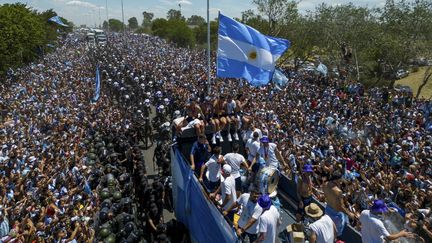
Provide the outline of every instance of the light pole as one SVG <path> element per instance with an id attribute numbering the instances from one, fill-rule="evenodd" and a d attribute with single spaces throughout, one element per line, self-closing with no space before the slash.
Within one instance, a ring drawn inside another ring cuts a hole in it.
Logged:
<path id="1" fill-rule="evenodd" d="M 105 6 L 106 10 L 106 16 L 107 28 L 107 32 L 109 32 L 109 21 L 108 17 L 109 19 L 108 14 L 108 6 L 107 1 L 109 0 L 104 1 L 106 2 L 106 8 Z"/>
<path id="2" fill-rule="evenodd" d="M 123 36 L 125 36 L 125 26 L 124 15 L 123 0 L 121 0 L 122 15 L 123 29 Z"/>
<path id="3" fill-rule="evenodd" d="M 211 65 L 210 40 L 210 22 L 209 0 L 207 0 L 207 62 L 208 68 L 207 72 L 208 84 L 207 90 L 208 88 L 208 94 L 210 94 L 211 88 L 211 76 L 210 78 L 211 72 Z"/>

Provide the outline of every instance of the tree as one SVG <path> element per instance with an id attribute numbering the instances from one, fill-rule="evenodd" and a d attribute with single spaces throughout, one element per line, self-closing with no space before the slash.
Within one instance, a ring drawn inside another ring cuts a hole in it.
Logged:
<path id="1" fill-rule="evenodd" d="M 107 21 L 105 20 L 103 23 L 102 28 L 107 31 L 109 26 Z"/>
<path id="2" fill-rule="evenodd" d="M 206 23 L 205 19 L 202 17 L 197 15 L 193 15 L 187 19 L 187 24 L 190 25 L 194 25 L 198 26 Z"/>
<path id="3" fill-rule="evenodd" d="M 182 15 L 180 10 L 170 9 L 167 13 L 167 20 L 180 20 L 185 21 L 185 19 Z"/>
<path id="4" fill-rule="evenodd" d="M 149 28 L 152 24 L 152 20 L 154 16 L 154 14 L 153 13 L 144 11 L 142 14 L 143 14 L 143 19 L 142 26 L 145 28 Z"/>
<path id="5" fill-rule="evenodd" d="M 129 28 L 133 30 L 138 28 L 138 22 L 136 17 L 132 17 L 128 19 L 128 22 Z"/>
<path id="6" fill-rule="evenodd" d="M 152 26 L 151 29 L 154 35 L 156 35 L 162 38 L 163 38 L 167 37 L 168 31 L 168 21 L 165 19 L 161 18 L 157 18 L 152 22 Z"/>
<path id="7" fill-rule="evenodd" d="M 115 32 L 119 32 L 123 31 L 124 27 L 123 23 L 119 20 L 115 19 L 109 19 L 109 28 L 110 30 Z"/>
<path id="8" fill-rule="evenodd" d="M 17 3 L 15 4 L 8 4 L 0 5 L 0 77 L 5 77 L 3 75 L 8 68 L 14 68 L 33 61 L 39 56 L 43 54 L 47 51 L 46 46 L 48 44 L 53 44 L 57 39 L 57 29 L 65 30 L 66 29 L 48 21 L 50 17 L 58 15 L 51 9 L 41 13 L 31 9 L 24 4 Z M 63 19 L 66 23 L 71 24 L 69 23 Z"/>
<path id="9" fill-rule="evenodd" d="M 177 20 L 172 20 L 168 21 L 168 29 L 169 27 L 168 35 L 168 39 L 176 44 L 181 47 L 193 47 L 195 44 L 195 40 L 193 31 L 188 27 L 185 21 L 179 20 L 175 19 Z"/>
<path id="10" fill-rule="evenodd" d="M 268 33 L 271 35 L 278 35 L 281 30 L 281 27 L 285 26 L 294 21 L 298 16 L 297 1 L 281 0 L 253 0 L 252 2 L 256 5 L 259 12 L 265 16 L 268 24 Z"/>

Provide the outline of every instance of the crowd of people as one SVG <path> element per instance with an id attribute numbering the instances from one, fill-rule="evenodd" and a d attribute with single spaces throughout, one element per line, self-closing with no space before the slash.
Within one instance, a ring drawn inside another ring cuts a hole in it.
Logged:
<path id="1" fill-rule="evenodd" d="M 176 136 L 181 136 L 183 126 L 194 127 L 199 142 L 191 155 L 191 166 L 210 192 L 210 196 L 221 203 L 221 211 L 232 218 L 236 208 L 242 208 L 237 232 L 250 240 L 272 242 L 279 212 L 267 194 L 261 195 L 260 188 L 241 180 L 242 170 L 253 176 L 263 167 L 272 167 L 297 180 L 299 202 L 298 219 L 304 218 L 313 207 L 311 196 L 327 203 L 325 213 L 335 224 L 335 240 L 349 223 L 365 234 L 372 234 L 365 228 L 373 214 L 385 212 L 387 207 L 397 211 L 406 223 L 405 228 L 412 233 L 402 232 L 397 237 L 412 237 L 414 233 L 425 239 L 431 238 L 432 181 L 430 115 L 431 107 L 429 101 L 414 99 L 407 93 L 384 89 L 366 90 L 359 84 L 343 77 L 323 78 L 311 73 L 287 69 L 286 73 L 290 81 L 285 88 L 276 88 L 272 85 L 257 88 L 235 79 L 216 79 L 211 85 L 211 92 L 207 91 L 205 52 L 201 50 L 178 48 L 157 37 L 133 34 L 125 36 L 110 35 L 106 47 L 91 47 L 76 32 L 60 42 L 57 50 L 35 63 L 9 73 L 1 88 L 0 157 L 1 200 L 0 235 L 3 241 L 71 242 L 113 241 L 134 242 L 141 239 L 158 242 L 179 242 L 187 240 L 177 224 L 164 222 L 162 210 L 169 199 L 164 195 L 169 167 L 165 165 L 164 177 L 148 183 L 140 142 L 148 135 L 145 130 L 151 107 L 156 107 L 156 127 L 165 123 L 167 117 L 185 116 L 185 121 L 176 127 Z M 99 100 L 93 102 L 95 69 L 98 64 L 101 73 L 102 87 Z M 217 144 L 226 139 L 234 144 L 232 153 L 223 155 Z M 205 156 L 197 158 L 195 152 L 205 149 Z M 239 153 L 241 144 L 245 144 L 246 154 Z M 214 172 L 207 180 L 205 170 Z M 388 237 L 390 233 L 382 231 L 381 235 Z M 133 231 L 136 238 L 128 239 Z M 321 217 L 328 223 L 328 217 Z"/>

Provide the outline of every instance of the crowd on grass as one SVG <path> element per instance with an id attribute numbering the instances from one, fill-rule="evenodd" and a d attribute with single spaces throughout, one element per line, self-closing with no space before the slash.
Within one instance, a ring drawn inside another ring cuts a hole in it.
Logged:
<path id="1" fill-rule="evenodd" d="M 0 236 L 4 242 L 81 242 L 104 241 L 133 242 L 138 239 L 159 242 L 177 242 L 186 241 L 176 222 L 168 224 L 164 221 L 162 211 L 168 200 L 162 192 L 166 185 L 163 178 L 148 183 L 140 142 L 143 138 L 143 119 L 149 115 L 149 107 L 155 106 L 162 123 L 166 117 L 174 117 L 175 110 L 183 111 L 186 118 L 177 128 L 177 136 L 181 136 L 182 126 L 194 127 L 198 136 L 197 150 L 207 149 L 204 156 L 196 158 L 194 150 L 192 167 L 199 179 L 206 180 L 205 169 L 217 172 L 206 184 L 215 199 L 222 199 L 221 211 L 231 216 L 237 207 L 245 212 L 249 202 L 253 204 L 256 214 L 244 215 L 237 228 L 238 234 L 253 240 L 271 242 L 276 235 L 276 217 L 279 213 L 268 197 L 238 178 L 241 169 L 252 175 L 264 167 L 272 167 L 297 181 L 299 202 L 298 221 L 309 215 L 307 210 L 315 207 L 309 198 L 314 197 L 330 206 L 325 211 L 327 226 L 334 221 L 334 239 L 341 235 L 347 222 L 362 231 L 364 240 L 373 233 L 385 237 L 396 237 L 385 230 L 378 233 L 366 229 L 374 216 L 387 211 L 396 211 L 406 224 L 397 237 L 415 237 L 409 231 L 427 239 L 431 237 L 432 170 L 431 159 L 432 142 L 429 101 L 412 98 L 412 94 L 385 88 L 368 90 L 346 77 L 323 78 L 315 73 L 286 68 L 289 83 L 283 88 L 273 86 L 252 87 L 243 81 L 235 79 L 215 79 L 208 94 L 204 51 L 179 48 L 158 38 L 145 35 L 109 36 L 109 43 L 103 47 L 90 46 L 83 37 L 75 33 L 62 40 L 54 53 L 47 54 L 36 63 L 9 72 L 1 87 L 0 158 L 0 193 L 1 199 Z M 234 150 L 223 156 L 217 146 L 223 139 L 246 145 L 246 153 L 242 155 Z M 102 86 L 100 98 L 94 102 L 95 85 L 94 78 L 97 64 L 100 71 Z M 208 126 L 213 132 L 203 137 Z M 232 179 L 217 183 L 221 177 Z"/>

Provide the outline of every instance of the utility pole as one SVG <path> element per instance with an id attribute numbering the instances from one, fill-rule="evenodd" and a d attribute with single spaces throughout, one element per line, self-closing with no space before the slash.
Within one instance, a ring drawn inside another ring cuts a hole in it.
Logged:
<path id="1" fill-rule="evenodd" d="M 208 64 L 207 71 L 207 90 L 209 95 L 211 91 L 211 76 L 210 78 L 211 72 L 211 63 L 210 42 L 210 17 L 209 4 L 209 0 L 207 0 L 207 66 Z"/>
<path id="2" fill-rule="evenodd" d="M 109 0 L 106 0 L 106 8 L 105 6 L 106 10 L 106 15 L 107 29 L 107 34 L 109 31 L 109 23 L 108 10 L 108 6 L 107 1 Z"/>
<path id="3" fill-rule="evenodd" d="M 123 0 L 121 0 L 122 15 L 123 29 L 123 39 L 125 36 L 125 26 L 124 15 Z"/>

